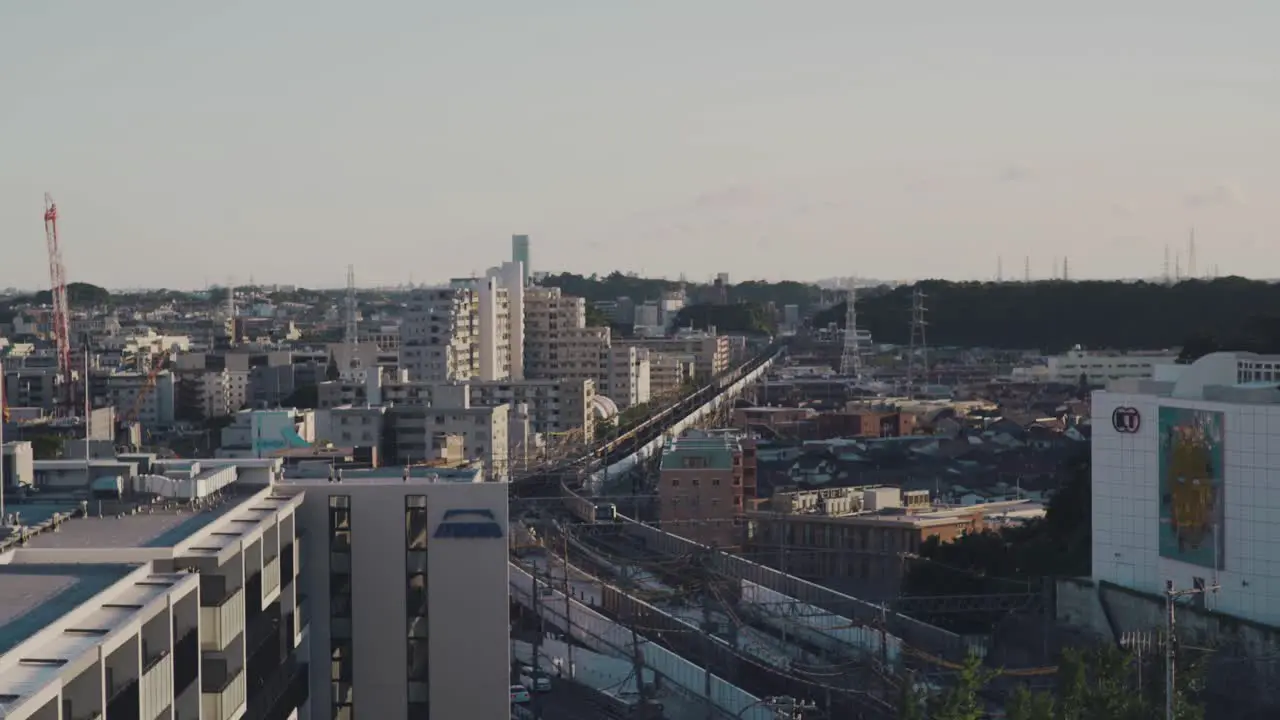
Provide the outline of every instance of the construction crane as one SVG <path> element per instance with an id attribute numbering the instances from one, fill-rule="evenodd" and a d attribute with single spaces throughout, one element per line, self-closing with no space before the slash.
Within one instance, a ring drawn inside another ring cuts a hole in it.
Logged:
<path id="1" fill-rule="evenodd" d="M 169 355 L 164 354 L 154 363 L 143 385 L 140 389 L 131 408 L 121 419 L 121 424 L 127 424 L 136 420 L 146 399 L 155 388 L 159 374 L 168 364 Z"/>
<path id="2" fill-rule="evenodd" d="M 53 313 L 51 326 L 56 345 L 58 360 L 58 376 L 62 385 L 56 403 L 58 414 L 65 416 L 71 415 L 74 404 L 73 373 L 71 363 L 69 316 L 65 270 L 60 247 L 58 229 L 58 211 L 51 195 L 46 193 L 44 197 L 45 206 L 44 215 L 47 249 L 49 259 Z"/>

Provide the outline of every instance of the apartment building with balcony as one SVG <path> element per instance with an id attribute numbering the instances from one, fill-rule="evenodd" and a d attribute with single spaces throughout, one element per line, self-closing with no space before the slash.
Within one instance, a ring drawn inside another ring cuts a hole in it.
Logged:
<path id="1" fill-rule="evenodd" d="M 8 720 L 93 720 L 99 718 L 137 720 L 273 720 L 307 716 L 309 644 L 305 596 L 298 595 L 299 540 L 294 516 L 304 497 L 280 494 L 270 484 L 278 475 L 279 461 L 203 461 L 160 462 L 153 464 L 156 480 L 89 503 L 75 500 L 89 492 L 44 492 L 40 502 L 25 504 L 31 528 L 23 543 L 0 540 L 0 714 Z M 50 511 L 58 503 L 65 512 Z"/>
<path id="2" fill-rule="evenodd" d="M 660 524 L 663 529 L 708 545 L 723 548 L 741 546 L 745 502 L 756 495 L 757 462 L 754 441 L 734 432 L 690 432 L 669 441 L 662 451 L 658 494 Z"/>
<path id="3" fill-rule="evenodd" d="M 651 398 L 666 398 L 676 396 L 684 386 L 694 381 L 696 361 L 692 354 L 674 354 L 649 351 L 649 385 Z"/>
<path id="4" fill-rule="evenodd" d="M 648 338 L 628 341 L 629 343 L 662 354 L 683 355 L 692 356 L 695 364 L 695 374 L 701 379 L 706 380 L 719 375 L 729 368 L 731 358 L 729 337 L 723 335 L 697 331 L 693 332 L 683 332 L 674 337 Z"/>
<path id="5" fill-rule="evenodd" d="M 608 397 L 621 409 L 646 402 L 650 399 L 650 380 L 649 355 L 645 350 L 613 343 L 609 327 L 586 327 L 585 299 L 563 295 L 558 288 L 528 288 L 525 306 L 525 369 L 527 378 L 593 380 L 598 393 Z"/>
<path id="6" fill-rule="evenodd" d="M 408 371 L 409 379 L 423 381 L 444 381 L 467 380 L 480 375 L 479 339 L 480 329 L 480 295 L 474 288 L 456 285 L 415 291 L 408 301 L 400 332 L 400 367 Z"/>
<path id="7" fill-rule="evenodd" d="M 155 376 L 154 383 L 149 382 L 149 373 L 133 372 L 116 372 L 107 376 L 103 384 L 107 402 L 116 408 L 122 416 L 136 421 L 149 429 L 172 427 L 175 421 L 175 410 L 176 388 L 174 374 L 168 371 L 160 371 Z"/>
<path id="8" fill-rule="evenodd" d="M 462 436 L 465 458 L 483 461 L 488 479 L 503 482 L 509 477 L 511 450 L 510 434 L 511 406 L 504 404 L 488 407 L 471 406 L 469 396 L 463 394 L 455 403 L 439 406 L 420 404 L 394 405 L 388 408 L 384 423 L 384 445 L 388 459 L 392 464 L 405 465 L 436 459 L 442 450 L 446 450 L 448 436 Z M 467 387 L 463 384 L 461 391 L 466 394 Z"/>

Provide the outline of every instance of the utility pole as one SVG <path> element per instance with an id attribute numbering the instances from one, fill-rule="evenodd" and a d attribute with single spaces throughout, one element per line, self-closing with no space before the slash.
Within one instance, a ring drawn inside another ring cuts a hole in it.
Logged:
<path id="1" fill-rule="evenodd" d="M 1177 645 L 1175 632 L 1176 618 L 1176 602 L 1183 597 L 1218 591 L 1219 587 L 1216 579 L 1211 586 L 1201 586 L 1177 591 L 1172 580 L 1166 581 L 1165 595 L 1166 599 L 1166 625 L 1165 658 L 1166 662 L 1165 715 L 1166 720 L 1174 720 L 1175 716 Z M 1215 525 L 1215 568 L 1218 564 L 1216 537 L 1217 529 Z"/>
<path id="2" fill-rule="evenodd" d="M 541 611 L 541 594 L 542 586 L 538 578 L 538 569 L 535 564 L 532 575 L 533 581 L 533 598 L 532 602 L 533 610 L 537 623 L 537 630 L 532 645 L 532 666 L 535 679 L 538 673 L 539 665 L 539 657 L 544 629 Z M 534 703 L 534 715 L 537 720 L 541 720 L 541 701 L 539 696 Z M 535 688 L 530 688 L 531 694 L 535 694 Z"/>
<path id="3" fill-rule="evenodd" d="M 576 667 L 574 663 L 571 612 L 571 588 L 569 578 L 569 563 L 568 559 L 569 537 L 569 529 L 567 525 L 560 525 L 562 537 L 562 569 L 564 576 L 563 591 L 565 599 L 565 630 L 567 651 L 568 675 L 571 679 L 576 676 Z"/>
<path id="4" fill-rule="evenodd" d="M 699 559 L 698 565 L 703 587 L 702 596 L 702 625 L 704 656 L 703 660 L 704 680 L 704 695 L 706 715 L 707 720 L 715 720 L 716 708 L 712 700 L 712 676 L 711 672 L 713 645 L 712 592 L 710 585 L 710 574 L 707 567 L 707 557 L 703 554 Z"/>
<path id="5" fill-rule="evenodd" d="M 641 710 L 641 718 L 648 718 L 650 711 L 648 699 L 648 689 L 644 679 L 644 661 L 640 638 L 636 628 L 634 608 L 634 604 L 627 605 L 628 609 L 627 623 L 631 632 L 632 652 L 631 657 L 635 679 Z M 635 568 L 627 563 L 623 568 L 623 579 L 628 589 L 631 589 L 631 575 Z"/>

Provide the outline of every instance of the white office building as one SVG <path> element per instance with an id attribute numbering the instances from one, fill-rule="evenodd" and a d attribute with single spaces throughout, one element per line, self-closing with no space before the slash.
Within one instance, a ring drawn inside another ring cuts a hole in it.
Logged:
<path id="1" fill-rule="evenodd" d="M 1119 381 L 1093 395 L 1093 576 L 1152 596 L 1162 603 L 1166 581 L 1172 581 L 1177 590 L 1218 584 L 1219 590 L 1198 597 L 1206 608 L 1268 625 L 1280 625 L 1280 563 L 1275 556 L 1280 543 L 1280 382 L 1280 357 L 1238 353 L 1213 353 L 1187 366 L 1169 366 L 1158 379 Z"/>
<path id="2" fill-rule="evenodd" d="M 311 720 L 462 718 L 469 720 L 505 720 L 510 716 L 508 603 L 507 486 L 501 483 L 453 482 L 439 478 L 445 472 L 416 467 L 408 478 L 401 468 L 345 472 L 342 481 L 288 480 L 279 489 L 306 495 L 300 513 L 308 538 L 303 586 L 313 610 L 311 686 L 326 692 L 313 694 Z"/>

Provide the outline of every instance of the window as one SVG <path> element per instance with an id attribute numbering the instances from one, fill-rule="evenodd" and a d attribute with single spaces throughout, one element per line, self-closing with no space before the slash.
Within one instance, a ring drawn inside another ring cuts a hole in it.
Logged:
<path id="1" fill-rule="evenodd" d="M 354 716 L 352 691 L 353 669 L 352 641 L 348 630 L 352 613 L 352 583 L 350 558 L 352 525 L 350 496 L 334 495 L 329 498 L 330 567 L 329 576 L 331 643 L 331 716 L 336 719 L 353 720 Z"/>
<path id="2" fill-rule="evenodd" d="M 427 498 L 424 494 L 405 496 L 406 549 L 405 554 L 406 588 L 407 698 L 410 720 L 429 720 L 429 654 L 428 555 L 428 539 Z"/>

